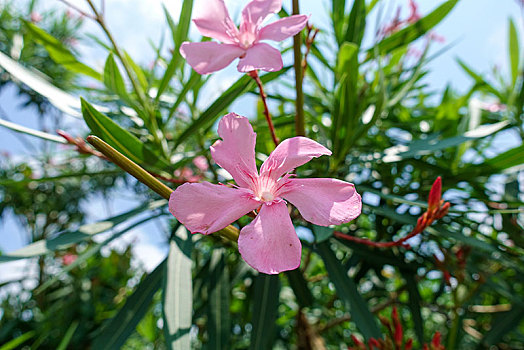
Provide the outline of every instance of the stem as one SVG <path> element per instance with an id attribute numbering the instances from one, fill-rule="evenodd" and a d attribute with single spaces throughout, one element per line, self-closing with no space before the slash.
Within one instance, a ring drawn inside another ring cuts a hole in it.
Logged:
<path id="1" fill-rule="evenodd" d="M 293 37 L 294 43 L 293 42 L 294 59 L 295 78 L 296 96 L 296 104 L 295 127 L 295 131 L 297 136 L 305 136 L 304 109 L 304 97 L 302 83 L 303 79 L 301 51 L 301 33 L 299 33 Z M 300 13 L 299 8 L 299 0 L 292 0 L 293 10 L 293 15 L 296 15 Z"/>
<path id="2" fill-rule="evenodd" d="M 259 89 L 261 98 L 264 106 L 264 113 L 269 129 L 272 139 L 276 147 L 277 145 L 278 147 L 279 141 L 275 133 L 275 129 L 272 121 L 267 103 L 267 96 L 264 91 L 262 81 L 261 81 L 259 76 L 257 70 L 255 70 L 248 73 L 250 77 L 252 77 L 255 81 Z"/>
<path id="3" fill-rule="evenodd" d="M 90 135 L 86 140 L 115 164 L 134 177 L 139 181 L 147 186 L 162 197 L 166 199 L 170 199 L 171 193 L 174 191 L 155 178 L 145 170 L 96 136 Z M 217 234 L 225 238 L 234 242 L 237 242 L 239 234 L 239 230 L 230 224 L 229 226 L 217 232 Z"/>

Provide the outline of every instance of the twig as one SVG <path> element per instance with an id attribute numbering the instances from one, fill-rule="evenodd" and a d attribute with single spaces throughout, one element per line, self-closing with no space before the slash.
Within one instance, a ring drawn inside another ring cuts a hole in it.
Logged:
<path id="1" fill-rule="evenodd" d="M 82 10 L 78 7 L 70 3 L 69 1 L 65 0 L 59 0 L 57 1 L 61 2 L 73 10 L 77 12 L 82 16 L 89 18 L 95 21 L 96 21 L 96 17 Z"/>
<path id="2" fill-rule="evenodd" d="M 302 83 L 307 72 L 308 63 L 307 62 L 307 58 L 311 50 L 312 44 L 313 44 L 317 34 L 318 34 L 319 30 L 318 28 L 314 28 L 313 26 L 308 24 L 307 28 L 308 30 L 306 42 L 306 51 L 304 55 L 304 58 L 302 62 Z"/>
<path id="3" fill-rule="evenodd" d="M 273 142 L 274 142 L 275 146 L 278 146 L 279 142 L 279 141 L 275 133 L 275 129 L 272 121 L 267 103 L 267 96 L 263 88 L 263 86 L 262 81 L 261 81 L 257 71 L 255 70 L 249 72 L 248 75 L 255 80 L 256 83 L 259 89 L 261 98 L 264 106 L 264 112 L 265 116 Z"/>

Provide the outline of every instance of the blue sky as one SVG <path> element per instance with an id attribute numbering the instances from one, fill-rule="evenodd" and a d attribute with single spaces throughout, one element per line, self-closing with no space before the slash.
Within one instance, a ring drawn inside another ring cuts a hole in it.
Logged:
<path id="1" fill-rule="evenodd" d="M 506 71 L 508 67 L 507 48 L 507 36 L 508 18 L 512 16 L 519 27 L 519 34 L 522 42 L 523 34 L 521 10 L 516 0 L 461 0 L 449 17 L 436 28 L 436 32 L 446 38 L 446 44 L 437 44 L 437 49 L 451 43 L 455 43 L 449 50 L 430 65 L 431 71 L 427 78 L 429 84 L 437 90 L 449 83 L 462 92 L 470 86 L 471 82 L 456 63 L 454 58 L 459 57 L 479 72 L 489 73 L 495 65 Z M 163 2 L 174 18 L 178 17 L 182 0 L 106 0 L 106 12 L 109 25 L 117 40 L 139 63 L 148 64 L 154 57 L 149 45 L 148 38 L 157 44 L 164 34 L 169 39 L 161 6 Z M 18 109 L 19 103 L 11 90 L 7 89 L 0 94 L 0 107 L 4 110 L 11 120 L 34 128 L 36 119 L 34 111 Z M 25 245 L 18 225 L 11 217 L 0 224 L 0 249 L 8 252 Z M 302 0 L 301 5 L 303 13 L 311 14 L 311 22 L 321 28 L 329 25 L 327 11 L 330 1 Z M 16 137 L 8 130 L 0 128 L 0 150 L 22 157 L 31 155 L 32 151 L 25 149 Z M 83 47 L 84 62 L 101 69 L 106 58 L 104 52 L 88 47 Z M 223 89 L 240 75 L 232 68 L 213 77 L 213 86 L 218 90 Z M 399 4 L 405 5 L 408 0 L 383 0 L 385 16 L 391 18 Z M 139 231 L 137 235 L 141 237 L 148 255 L 151 255 L 151 249 L 166 252 L 161 246 L 161 239 L 158 235 L 151 244 Z M 226 0 L 234 19 L 238 15 L 246 0 Z M 427 13 L 444 1 L 418 0 L 422 13 Z M 57 0 L 42 0 L 41 4 L 46 7 L 61 6 Z M 99 35 L 100 31 L 93 23 L 87 23 L 85 30 Z M 91 218 L 104 218 L 95 208 Z M 206 0 L 195 0 L 196 6 L 205 6 Z M 85 1 L 79 0 L 71 0 L 81 7 Z M 199 34 L 193 28 L 191 33 L 196 40 Z M 80 127 L 77 122 L 68 122 L 71 126 Z M 289 9 L 290 0 L 284 0 L 285 6 Z M 373 25 L 376 19 L 371 18 L 369 22 Z M 123 209 L 114 207 L 115 213 Z M 370 45 L 371 39 L 367 38 L 366 42 Z M 79 133 L 70 130 L 74 134 Z"/>

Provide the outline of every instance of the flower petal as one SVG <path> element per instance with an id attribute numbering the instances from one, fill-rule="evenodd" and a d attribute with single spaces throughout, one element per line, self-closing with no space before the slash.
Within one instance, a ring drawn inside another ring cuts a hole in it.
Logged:
<path id="1" fill-rule="evenodd" d="M 261 29 L 258 36 L 258 40 L 266 40 L 281 41 L 285 39 L 295 35 L 303 29 L 307 23 L 309 16 L 305 15 L 294 15 L 292 16 L 283 18 L 270 24 L 266 26 Z"/>
<path id="2" fill-rule="evenodd" d="M 241 230 L 238 242 L 239 251 L 245 261 L 252 267 L 260 272 L 268 274 L 277 274 L 283 271 L 296 269 L 300 265 L 301 257 L 301 244 L 290 218 L 286 203 L 283 201 L 263 205 L 257 217 L 248 225 Z"/>
<path id="3" fill-rule="evenodd" d="M 198 233 L 209 234 L 221 230 L 244 215 L 258 207 L 261 204 L 253 199 L 251 193 L 243 189 L 234 189 L 226 186 L 211 184 L 207 182 L 201 183 L 186 183 L 176 189 L 171 195 L 169 201 L 169 210 L 185 227 L 193 233 Z"/>
<path id="4" fill-rule="evenodd" d="M 281 70 L 283 66 L 282 58 L 280 51 L 265 43 L 257 43 L 247 49 L 246 54 L 239 62 L 237 68 L 239 72 L 249 72 L 258 69 L 271 72 Z"/>
<path id="5" fill-rule="evenodd" d="M 261 176 L 269 176 L 276 180 L 284 174 L 291 171 L 297 167 L 306 163 L 312 159 L 324 155 L 331 155 L 331 151 L 320 144 L 306 137 L 294 137 L 282 141 L 261 166 L 260 173 Z"/>
<path id="6" fill-rule="evenodd" d="M 289 180 L 281 191 L 281 196 L 290 202 L 298 209 L 305 220 L 314 224 L 322 226 L 337 225 L 351 221 L 360 215 L 362 206 L 361 196 L 357 193 L 353 184 L 340 180 L 329 178 L 295 178 Z"/>
<path id="7" fill-rule="evenodd" d="M 238 38 L 239 31 L 232 20 L 225 5 L 224 0 L 206 0 L 204 5 L 200 10 L 198 14 L 193 21 L 199 31 L 202 35 L 216 39 L 224 43 L 236 43 Z"/>
<path id="8" fill-rule="evenodd" d="M 233 113 L 229 113 L 220 120 L 218 128 L 218 134 L 222 139 L 215 142 L 211 148 L 211 155 L 216 163 L 230 173 L 238 185 L 242 187 L 249 188 L 258 176 L 255 159 L 255 150 L 256 136 L 248 119 Z"/>
<path id="9" fill-rule="evenodd" d="M 200 74 L 208 74 L 217 71 L 226 67 L 235 59 L 244 54 L 245 50 L 235 45 L 229 44 L 221 44 L 214 42 L 200 42 L 196 43 L 184 42 L 180 48 L 180 53 L 187 61 L 192 68 Z"/>
<path id="10" fill-rule="evenodd" d="M 282 6 L 282 0 L 253 0 L 245 6 L 242 12 L 241 31 L 255 33 L 258 27 L 270 14 L 277 13 L 281 10 Z"/>

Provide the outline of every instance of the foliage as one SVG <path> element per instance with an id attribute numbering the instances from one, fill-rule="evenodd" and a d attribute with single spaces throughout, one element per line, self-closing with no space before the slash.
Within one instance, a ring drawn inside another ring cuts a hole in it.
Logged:
<path id="1" fill-rule="evenodd" d="M 355 221 L 332 228 L 321 228 L 305 222 L 295 210 L 291 214 L 304 246 L 301 268 L 274 276 L 257 273 L 241 260 L 236 244 L 220 235 L 192 235 L 155 205 L 139 208 L 168 228 L 170 253 L 166 261 L 138 283 L 137 271 L 129 270 L 129 251 L 100 259 L 98 252 L 111 239 L 93 242 L 90 237 L 104 231 L 93 230 L 85 244 L 71 248 L 73 254 L 90 252 L 84 263 L 68 271 L 56 258 L 68 254 L 59 248 L 39 260 L 49 272 L 39 284 L 48 288 L 21 301 L 12 293 L 3 302 L 6 310 L 0 319 L 2 343 L 30 334 L 33 348 L 56 348 L 64 338 L 73 349 L 101 345 L 128 348 L 168 348 L 265 349 L 269 348 L 338 349 L 353 344 L 351 336 L 378 339 L 389 330 L 377 320 L 390 317 L 394 304 L 406 336 L 413 339 L 413 349 L 430 342 L 437 331 L 442 335 L 442 342 L 448 349 L 517 348 L 524 342 L 524 264 L 522 176 L 524 125 L 524 81 L 521 46 L 515 26 L 510 20 L 509 74 L 495 72 L 494 78 L 477 72 L 465 62 L 457 62 L 472 79 L 472 88 L 463 95 L 450 87 L 435 93 L 427 79 L 428 63 L 440 57 L 429 53 L 436 44 L 434 27 L 452 11 L 458 0 L 442 1 L 432 12 L 389 33 L 378 31 L 367 20 L 385 1 L 332 0 L 331 27 L 312 38 L 313 27 L 302 33 L 306 58 L 303 99 L 305 134 L 334 151 L 332 157 L 313 161 L 297 170 L 299 177 L 334 177 L 351 181 L 364 198 L 363 214 Z M 242 75 L 212 102 L 206 97 L 209 79 L 190 70 L 177 51 L 155 46 L 156 58 L 153 67 L 142 67 L 114 41 L 104 16 L 91 1 L 91 13 L 106 37 L 96 39 L 108 52 L 103 72 L 87 65 L 69 45 L 60 46 L 27 23 L 20 22 L 9 5 L 1 11 L 10 21 L 0 21 L 1 52 L 12 51 L 2 43 L 11 42 L 16 28 L 24 28 L 23 55 L 12 58 L 21 65 L 34 67 L 50 76 L 53 84 L 69 93 L 79 93 L 85 97 L 76 107 L 93 133 L 173 189 L 193 176 L 216 183 L 230 180 L 209 157 L 209 147 L 217 138 L 214 123 L 247 94 L 257 94 L 257 84 L 250 76 Z M 88 167 L 96 152 L 68 140 L 85 154 L 61 150 L 62 161 L 51 173 L 42 172 L 37 176 L 29 164 L 1 164 L 2 210 L 10 209 L 28 225 L 32 241 L 47 237 L 36 218 L 40 212 L 55 212 L 53 234 L 62 231 L 57 237 L 70 237 L 75 225 L 83 222 L 85 210 L 73 193 L 89 194 L 111 188 L 115 180 L 108 165 Z M 280 140 L 295 136 L 295 93 L 292 68 L 259 76 L 266 89 L 277 136 Z M 451 204 L 450 212 L 409 242 L 386 249 L 341 238 L 340 234 L 375 241 L 397 241 L 412 231 L 424 210 L 433 181 L 440 176 L 445 200 Z M 166 20 L 173 39 L 168 46 L 178 48 L 187 37 L 193 3 L 185 0 L 178 21 L 166 11 Z M 269 154 L 274 147 L 261 105 L 256 104 L 250 115 L 258 138 L 256 154 Z M 123 187 L 139 201 L 156 198 L 141 185 Z M 517 140 L 511 149 L 493 155 L 494 144 L 511 135 Z M 65 44 L 57 27 L 42 25 L 41 29 Z M 379 33 L 370 46 L 361 38 L 374 31 Z M 22 59 L 42 56 L 49 65 Z M 240 228 L 252 220 L 246 215 L 235 224 Z M 207 169 L 193 161 L 204 155 Z M 15 260 L 23 257 L 20 251 L 5 255 Z M 131 227 L 132 214 L 120 218 Z M 74 65 L 64 63 L 64 57 L 73 57 Z M 63 29 L 76 24 L 64 19 Z M 52 315 L 64 315 L 58 324 Z M 38 304 L 43 296 L 48 304 Z M 95 87 L 85 89 L 94 80 Z"/>

